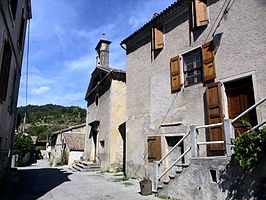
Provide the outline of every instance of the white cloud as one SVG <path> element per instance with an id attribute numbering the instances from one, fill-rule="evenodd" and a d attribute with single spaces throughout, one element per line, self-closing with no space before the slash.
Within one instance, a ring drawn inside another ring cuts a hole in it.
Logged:
<path id="1" fill-rule="evenodd" d="M 43 86 L 38 88 L 32 89 L 31 93 L 34 94 L 41 94 L 45 93 L 50 90 L 50 88 L 45 86 Z"/>
<path id="2" fill-rule="evenodd" d="M 95 54 L 91 55 L 87 55 L 79 58 L 75 60 L 70 60 L 66 61 L 66 65 L 72 70 L 87 69 L 90 67 L 95 66 Z"/>

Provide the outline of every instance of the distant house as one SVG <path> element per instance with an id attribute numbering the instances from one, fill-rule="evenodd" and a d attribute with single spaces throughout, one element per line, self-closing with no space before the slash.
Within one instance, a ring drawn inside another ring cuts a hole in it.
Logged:
<path id="1" fill-rule="evenodd" d="M 60 164 L 66 164 L 70 165 L 74 163 L 75 161 L 79 161 L 83 155 L 84 151 L 85 135 L 85 124 L 81 124 L 81 125 L 72 126 L 72 127 L 54 132 L 51 137 L 51 149 L 49 153 L 48 151 L 50 163 L 54 166 Z"/>
<path id="2" fill-rule="evenodd" d="M 17 103 L 22 63 L 26 28 L 27 24 L 27 20 L 31 19 L 31 0 L 1 0 L 0 3 L 0 185 L 2 180 L 7 174 L 9 170 L 11 162 L 12 149 L 17 113 Z M 1 184 L 0 187 L 2 189 Z"/>
<path id="3" fill-rule="evenodd" d="M 126 90 L 126 72 L 122 70 L 111 68 L 109 66 L 109 47 L 111 42 L 101 38 L 96 47 L 97 55 L 97 59 L 96 67 L 92 73 L 90 81 L 85 98 L 87 102 L 86 135 L 85 150 L 85 159 L 94 162 L 99 163 L 101 170 L 117 171 L 116 170 L 123 167 L 123 160 L 125 155 L 123 154 L 125 141 L 123 138 L 124 133 L 120 133 L 119 126 L 125 122 Z"/>
<path id="4" fill-rule="evenodd" d="M 121 42 L 122 47 L 126 49 L 127 62 L 127 111 L 126 134 L 127 146 L 126 163 L 128 176 L 141 177 L 148 173 L 155 183 L 161 181 L 162 185 L 154 185 L 154 190 L 164 187 L 167 195 L 173 196 L 178 199 L 225 199 L 225 195 L 212 181 L 217 181 L 218 173 L 225 166 L 231 153 L 230 139 L 244 132 L 247 128 L 236 116 L 266 97 L 266 70 L 265 63 L 266 41 L 266 33 L 265 14 L 265 2 L 253 0 L 239 0 L 233 1 L 217 0 L 213 1 L 205 0 L 181 0 L 174 3 L 160 13 L 153 16 L 151 20 Z M 264 123 L 266 119 L 266 108 L 265 103 L 251 111 L 243 117 L 247 121 L 253 126 Z M 189 167 L 185 173 L 178 174 L 184 167 Z M 204 124 L 217 124 L 209 128 Z M 163 186 L 162 180 L 170 184 Z M 175 180 L 169 182 L 169 178 Z"/>

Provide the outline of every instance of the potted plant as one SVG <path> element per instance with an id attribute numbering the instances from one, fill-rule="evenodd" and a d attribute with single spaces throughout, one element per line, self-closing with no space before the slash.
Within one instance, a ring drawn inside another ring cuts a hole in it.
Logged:
<path id="1" fill-rule="evenodd" d="M 152 193 L 152 181 L 148 178 L 150 177 L 145 175 L 145 177 L 139 182 L 140 186 L 141 194 L 147 196 L 147 195 L 151 195 Z"/>

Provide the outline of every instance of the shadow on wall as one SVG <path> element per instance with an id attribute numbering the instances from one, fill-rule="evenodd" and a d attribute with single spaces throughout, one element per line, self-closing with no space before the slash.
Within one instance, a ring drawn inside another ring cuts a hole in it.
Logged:
<path id="1" fill-rule="evenodd" d="M 61 184 L 71 180 L 67 177 L 73 173 L 67 173 L 64 171 L 59 169 L 51 168 L 42 168 L 40 169 L 26 169 L 18 170 L 17 173 L 19 173 L 20 178 L 18 182 L 14 184 L 12 184 L 12 179 L 11 181 L 7 199 L 12 200 L 17 200 L 21 199 L 34 200 L 39 198 L 47 193 Z"/>
<path id="2" fill-rule="evenodd" d="M 255 169 L 250 172 L 248 171 L 244 171 L 238 164 L 235 158 L 233 156 L 230 162 L 225 169 L 220 172 L 220 179 L 219 188 L 224 192 L 228 192 L 226 200 L 233 199 L 237 200 L 252 199 L 266 199 L 266 161 L 265 159 L 257 165 Z"/>

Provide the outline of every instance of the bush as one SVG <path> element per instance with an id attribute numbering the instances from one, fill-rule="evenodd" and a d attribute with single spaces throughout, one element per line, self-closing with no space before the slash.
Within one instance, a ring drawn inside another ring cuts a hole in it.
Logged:
<path id="1" fill-rule="evenodd" d="M 15 136 L 15 138 L 13 148 L 13 154 L 19 156 L 19 160 L 21 160 L 28 152 L 32 151 L 33 147 L 33 145 L 31 137 L 28 135 L 23 134 L 21 133 L 17 133 Z"/>
<path id="2" fill-rule="evenodd" d="M 257 132 L 251 132 L 249 131 L 240 135 L 239 137 L 233 140 L 232 139 L 233 149 L 235 153 L 236 157 L 236 158 L 242 168 L 249 170 L 253 169 L 257 163 L 265 157 L 266 153 L 266 127 L 265 127 Z"/>

